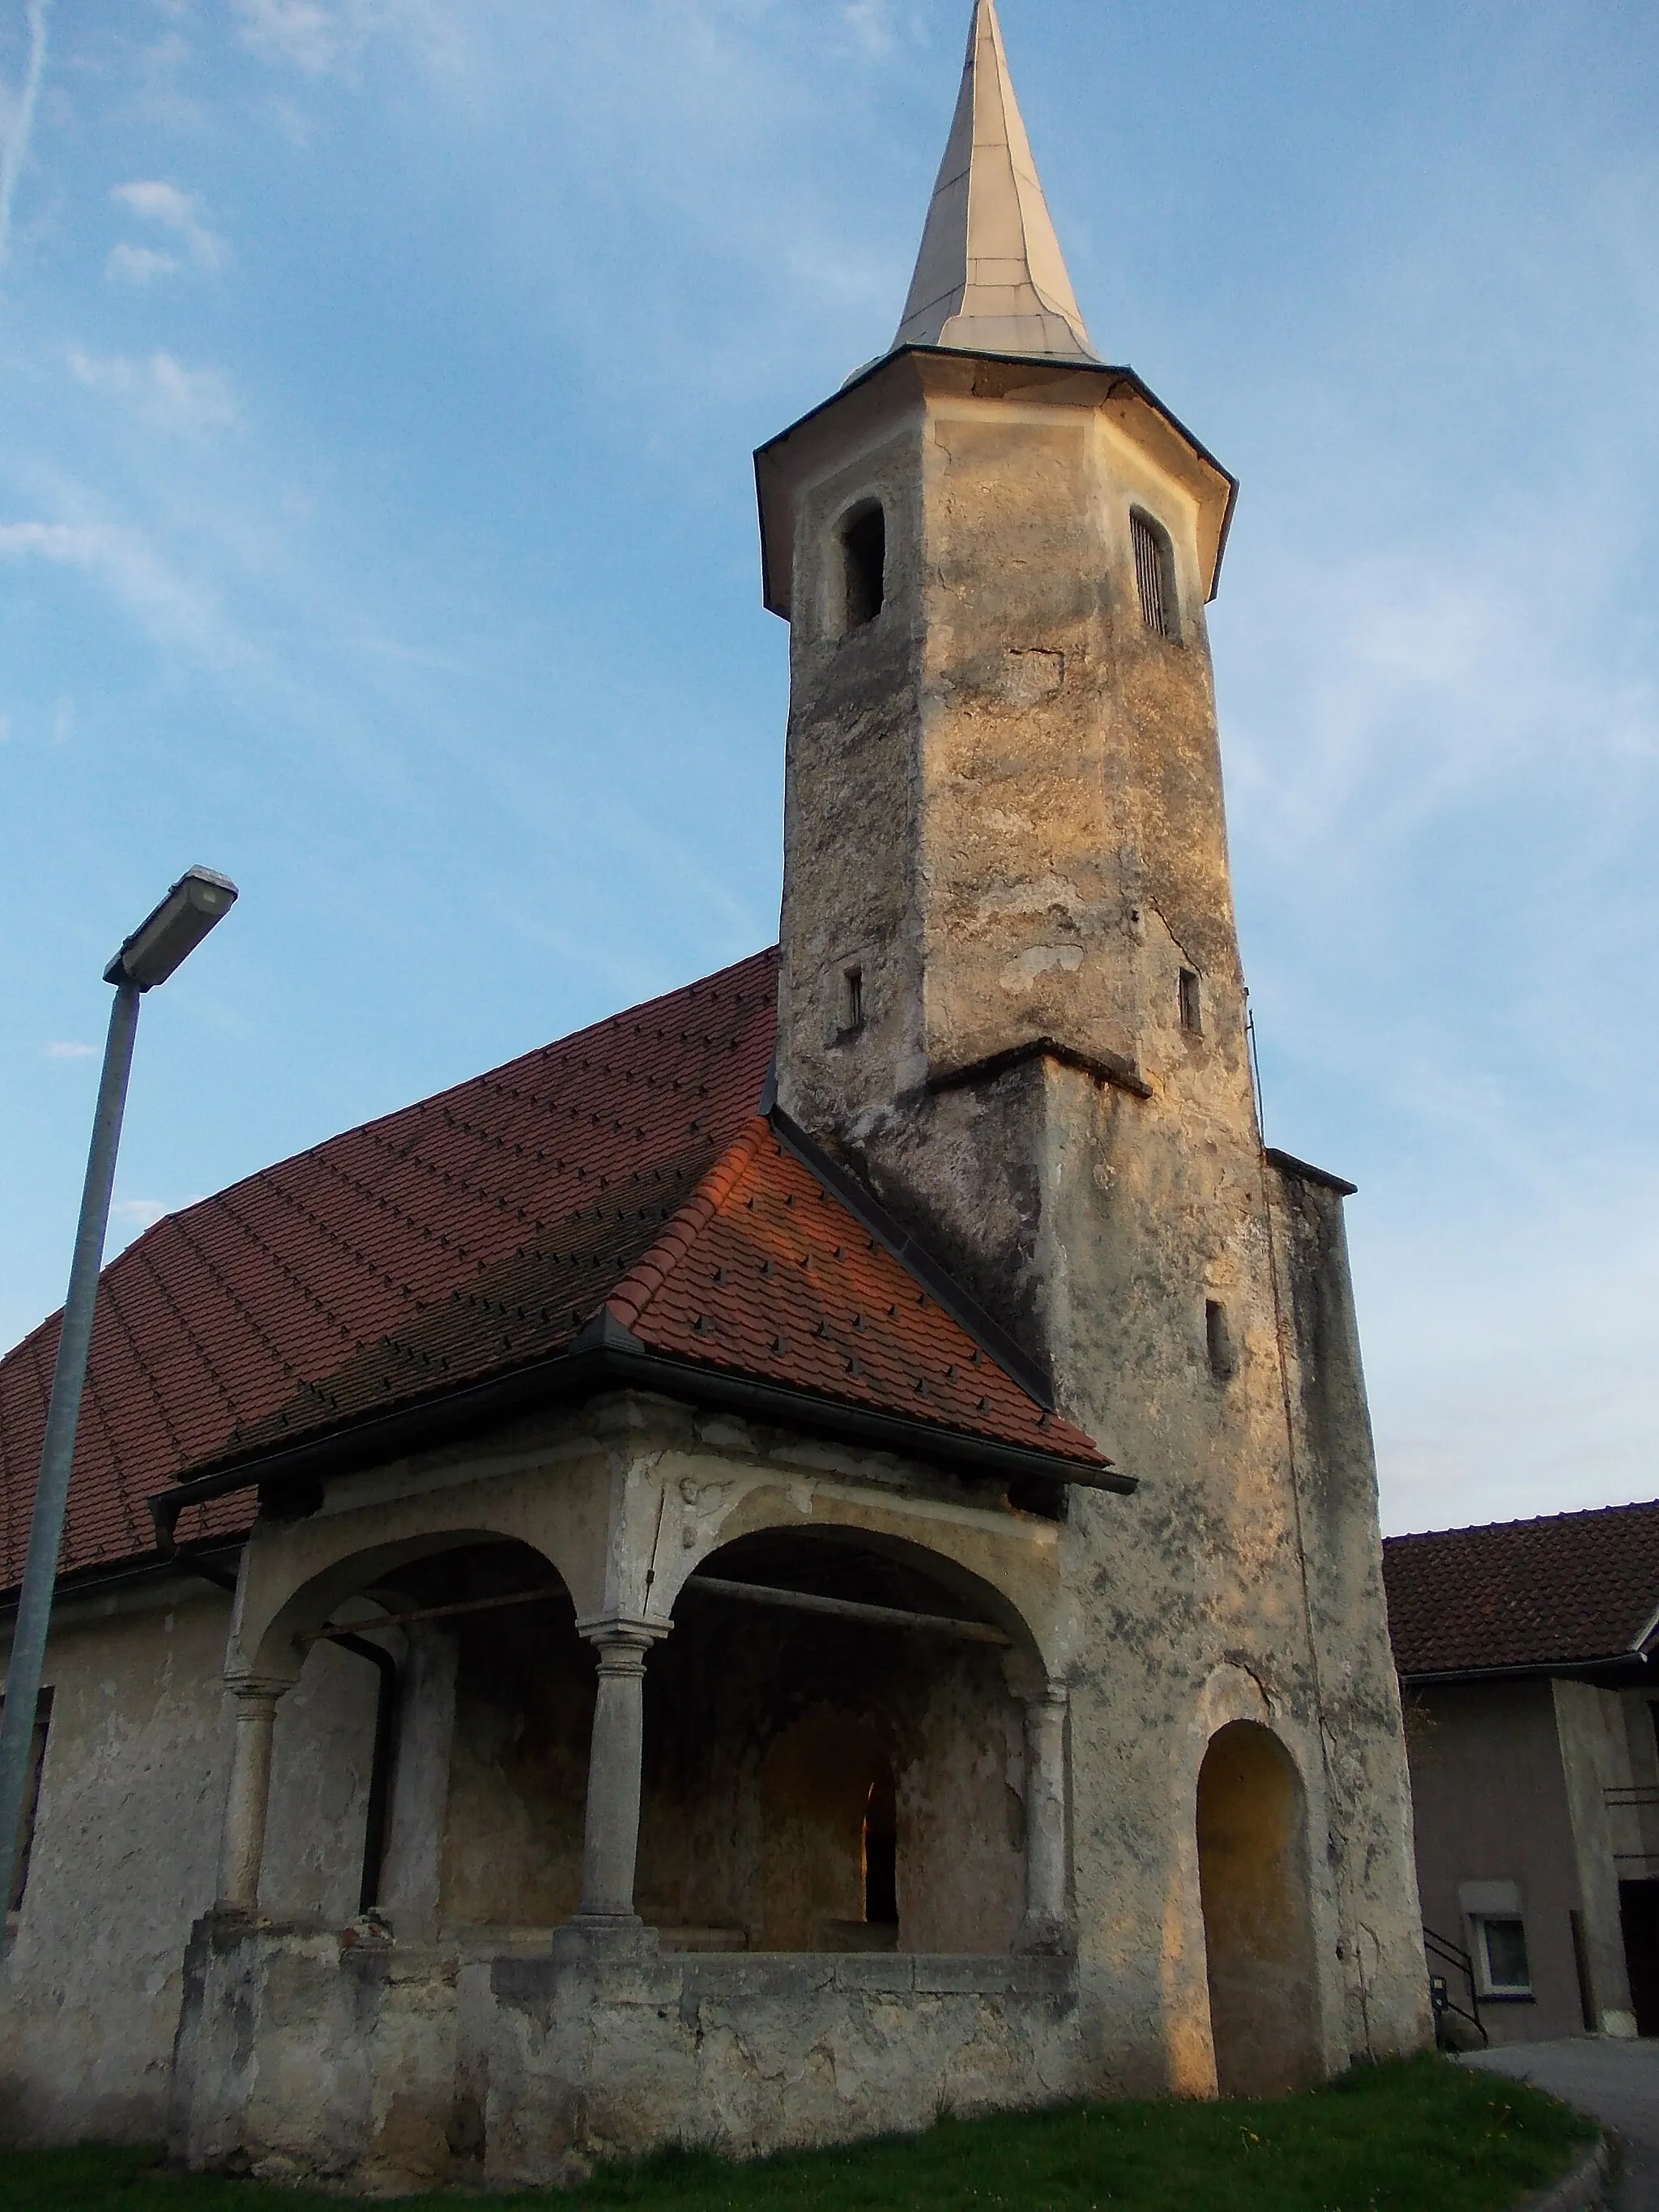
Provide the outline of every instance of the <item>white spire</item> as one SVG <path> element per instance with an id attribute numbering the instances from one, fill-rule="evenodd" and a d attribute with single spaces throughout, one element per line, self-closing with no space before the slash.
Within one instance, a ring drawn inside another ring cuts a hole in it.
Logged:
<path id="1" fill-rule="evenodd" d="M 994 0 L 976 0 L 959 98 L 931 204 L 915 274 L 895 346 L 912 343 L 990 353 L 1095 360 L 1034 164 L 1010 76 Z"/>

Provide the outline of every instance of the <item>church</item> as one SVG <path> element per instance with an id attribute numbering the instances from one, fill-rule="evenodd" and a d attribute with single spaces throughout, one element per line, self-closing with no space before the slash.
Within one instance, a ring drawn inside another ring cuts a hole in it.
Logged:
<path id="1" fill-rule="evenodd" d="M 994 0 L 976 0 L 958 102 L 893 345 L 756 455 L 763 598 L 791 634 L 781 927 L 775 948 L 273 1166 L 153 1226 L 104 1272 L 36 1748 L 28 1844 L 0 1964 L 0 2127 L 11 2142 L 163 2138 L 182 2162 L 366 2190 L 564 2180 L 599 2159 L 691 2139 L 744 2154 L 1077 2096 L 1275 2094 L 1429 2039 L 1401 1715 L 1384 1610 L 1373 1458 L 1337 1176 L 1263 1146 L 1249 1063 L 1205 607 L 1217 591 L 1236 482 L 1133 371 L 1098 356 L 1079 309 L 1016 103 Z M 52 1319 L 0 1363 L 5 1584 L 15 1591 L 55 1351 Z"/>

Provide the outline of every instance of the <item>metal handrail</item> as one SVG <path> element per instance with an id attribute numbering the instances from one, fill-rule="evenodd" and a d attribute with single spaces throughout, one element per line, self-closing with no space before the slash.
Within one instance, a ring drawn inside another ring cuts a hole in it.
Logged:
<path id="1" fill-rule="evenodd" d="M 1474 1960 L 1468 1952 L 1425 1925 L 1422 1932 L 1425 1957 L 1430 1971 L 1431 1997 L 1438 2031 L 1439 2021 L 1448 2011 L 1468 2021 L 1480 2037 L 1483 2044 L 1489 2045 L 1490 2039 L 1480 2015 L 1480 2002 Z M 1468 1990 L 1468 2006 L 1461 2005 L 1453 1999 L 1448 1978 L 1433 1971 L 1437 1962 L 1449 1966 L 1464 1977 Z"/>

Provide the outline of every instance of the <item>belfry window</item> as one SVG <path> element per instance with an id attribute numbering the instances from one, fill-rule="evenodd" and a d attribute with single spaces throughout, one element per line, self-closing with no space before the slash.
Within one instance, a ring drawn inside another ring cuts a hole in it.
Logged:
<path id="1" fill-rule="evenodd" d="M 886 544 L 884 514 L 879 502 L 870 501 L 856 506 L 841 525 L 840 538 L 842 558 L 843 635 L 870 624 L 880 612 L 884 599 Z"/>
<path id="2" fill-rule="evenodd" d="M 1159 525 L 1139 510 L 1131 510 L 1131 532 L 1140 607 L 1146 627 L 1158 635 L 1178 642 L 1180 633 L 1172 546 L 1167 534 Z"/>

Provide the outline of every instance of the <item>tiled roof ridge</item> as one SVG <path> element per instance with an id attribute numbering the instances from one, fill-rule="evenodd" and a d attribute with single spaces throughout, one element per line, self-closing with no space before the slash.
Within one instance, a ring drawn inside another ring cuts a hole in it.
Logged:
<path id="1" fill-rule="evenodd" d="M 1389 1547 L 1552 1527 L 1568 1522 L 1586 1522 L 1626 1514 L 1659 1510 L 1659 1498 L 1592 1508 L 1571 1509 L 1559 1513 L 1506 1521 L 1462 1525 L 1453 1528 L 1401 1533 L 1383 1538 L 1385 1547 Z"/>
<path id="2" fill-rule="evenodd" d="M 632 1328 L 703 1231 L 714 1218 L 770 1130 L 763 1116 L 755 1115 L 702 1179 L 695 1189 L 670 1218 L 654 1245 L 615 1286 L 605 1303 L 605 1308 L 621 1325 Z"/>

